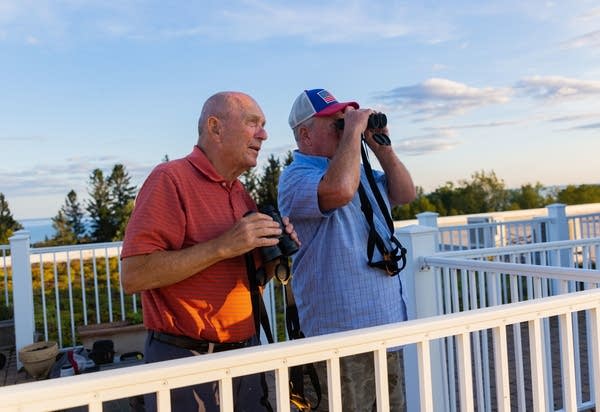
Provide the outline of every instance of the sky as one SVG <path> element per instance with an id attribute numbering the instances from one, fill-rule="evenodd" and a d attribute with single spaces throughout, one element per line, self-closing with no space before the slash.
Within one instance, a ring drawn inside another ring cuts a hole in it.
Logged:
<path id="1" fill-rule="evenodd" d="M 600 184 L 600 4 L 596 1 L 383 1 L 367 0 L 323 1 L 211 0 L 199 1 L 83 0 L 0 0 L 0 188 L 15 219 L 55 217 L 71 188 L 85 202 L 90 172 L 99 167 L 107 176 L 115 164 L 122 163 L 137 187 L 166 154 L 171 160 L 189 154 L 197 140 L 197 121 L 203 102 L 217 91 L 236 90 L 251 94 L 266 113 L 268 138 L 259 155 L 259 173 L 271 154 L 281 158 L 296 147 L 287 120 L 292 101 L 305 89 L 326 88 L 340 101 L 354 101 L 387 114 L 393 148 L 411 172 L 414 182 L 427 193 L 449 182 L 457 183 L 480 171 L 493 172 L 510 188 L 531 185 Z"/>

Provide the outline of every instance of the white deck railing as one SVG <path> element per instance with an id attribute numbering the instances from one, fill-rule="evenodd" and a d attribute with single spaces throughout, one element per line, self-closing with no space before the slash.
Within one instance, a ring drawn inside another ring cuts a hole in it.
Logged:
<path id="1" fill-rule="evenodd" d="M 530 301 L 549 296 L 585 289 L 597 288 L 600 283 L 600 270 L 573 268 L 577 266 L 590 267 L 595 265 L 595 257 L 600 249 L 600 238 L 577 241 L 568 241 L 490 249 L 442 253 L 421 259 L 422 266 L 436 268 L 438 305 L 442 313 L 451 313 L 501 305 L 510 302 Z M 598 345 L 591 332 L 592 325 L 589 313 L 572 314 L 569 357 L 573 355 L 575 368 L 574 382 L 578 408 L 590 407 L 595 404 L 595 392 L 583 389 L 594 387 L 591 365 L 585 360 L 589 355 L 588 348 Z M 560 367 L 567 362 L 561 349 L 566 344 L 558 340 L 555 332 L 556 323 L 547 319 L 542 322 L 541 335 L 546 352 L 542 359 L 547 405 L 560 405 L 564 400 L 564 394 L 554 392 L 554 387 L 560 387 L 565 372 Z M 490 355 L 492 337 L 484 332 L 472 335 L 475 388 L 474 394 L 479 405 L 485 405 L 484 411 L 493 411 L 491 383 L 494 379 L 492 370 L 493 359 Z M 512 328 L 512 355 L 517 404 L 512 406 L 521 410 L 529 410 L 527 403 L 527 368 L 523 355 L 528 346 L 521 325 L 515 324 Z M 455 384 L 453 377 L 459 367 L 455 358 L 454 339 L 443 342 L 443 352 L 447 357 L 444 361 L 447 365 L 448 394 L 450 405 L 454 404 Z M 578 256 L 576 251 L 583 251 L 583 259 L 578 264 L 572 259 L 560 259 L 561 255 Z M 548 262 L 565 263 L 567 267 L 548 267 Z"/>
<path id="2" fill-rule="evenodd" d="M 407 396 L 416 410 L 441 410 L 511 410 L 525 410 L 542 405 L 542 410 L 572 410 L 572 396 L 578 408 L 594 406 L 598 372 L 596 356 L 598 333 L 597 311 L 600 300 L 595 291 L 576 291 L 597 287 L 596 257 L 600 251 L 598 238 L 439 253 L 439 229 L 421 226 L 399 229 L 396 234 L 409 251 L 408 266 L 402 274 L 412 301 L 408 302 L 408 314 L 414 321 L 400 325 L 377 328 L 378 339 L 365 330 L 327 337 L 296 342 L 246 350 L 256 358 L 240 369 L 232 362 L 241 360 L 235 353 L 214 355 L 223 360 L 218 371 L 206 372 L 188 372 L 168 365 L 143 369 L 128 368 L 133 372 L 110 371 L 131 383 L 118 390 L 99 373 L 75 377 L 87 382 L 100 380 L 91 387 L 106 388 L 106 394 L 100 388 L 96 398 L 90 390 L 73 397 L 57 389 L 66 402 L 60 409 L 89 398 L 93 401 L 148 392 L 148 387 L 137 393 L 146 383 L 152 391 L 159 391 L 161 402 L 166 402 L 163 389 L 223 378 L 222 384 L 226 389 L 231 376 L 261 370 L 277 370 L 277 376 L 287 382 L 279 362 L 310 362 L 316 360 L 327 360 L 333 377 L 333 406 L 339 406 L 334 381 L 340 376 L 336 358 L 363 351 L 374 351 L 377 361 L 384 359 L 382 347 L 392 347 L 402 343 L 415 343 L 420 354 L 410 347 L 405 357 L 408 371 L 415 370 L 420 361 L 420 381 L 408 381 Z M 553 217 L 546 221 L 548 240 L 563 237 L 569 232 L 564 211 L 554 207 Z M 12 265 L 31 269 L 32 256 L 36 255 L 36 249 L 29 250 L 28 241 L 17 236 L 11 243 L 26 243 L 26 252 L 14 247 Z M 497 322 L 484 325 L 492 312 L 508 310 L 516 303 L 518 312 L 507 312 L 501 328 Z M 505 368 L 503 346 L 508 346 L 510 359 L 509 386 L 507 390 L 504 376 L 497 375 Z M 111 269 L 109 253 L 104 252 L 101 262 L 111 274 L 120 273 L 120 266 Z M 547 299 L 564 309 L 545 316 Z M 20 291 L 27 279 L 33 279 L 30 273 L 12 280 Z M 68 274 L 69 284 L 81 282 L 80 273 L 74 269 Z M 533 398 L 528 396 L 526 385 L 542 385 Z M 68 268 L 82 251 L 67 251 Z M 92 285 L 82 285 L 81 290 L 97 291 L 102 283 L 94 281 Z M 159 375 L 151 374 L 150 369 L 163 370 L 167 379 L 164 387 Z M 468 316 L 461 321 L 482 325 L 474 329 L 467 323 L 453 323 L 456 316 Z M 282 400 L 287 399 L 286 386 L 280 385 L 277 391 Z M 422 335 L 402 332 L 409 326 L 418 329 Z M 384 385 L 386 375 L 380 369 L 377 381 Z M 433 359 L 431 368 L 425 367 L 423 356 Z M 455 325 L 457 330 L 442 328 L 440 322 Z M 49 262 L 53 272 L 59 259 L 53 257 Z M 443 315 L 445 320 L 426 320 L 422 318 Z M 562 394 L 553 388 L 569 384 Z M 210 362 L 212 355 L 192 362 Z M 98 266 L 92 263 L 94 278 L 98 276 Z M 28 296 L 14 300 L 27 305 Z M 28 315 L 20 313 L 27 329 Z M 59 250 L 48 249 L 43 251 L 46 256 Z M 387 399 L 385 393 L 380 390 L 381 401 Z M 46 380 L 43 385 L 61 385 Z M 591 305 L 589 296 L 595 296 L 595 304 Z M 69 300 L 78 298 L 69 291 Z M 124 307 L 118 302 L 111 309 Z M 552 296 L 567 291 L 570 295 Z M 480 229 L 469 225 L 465 230 Z M 45 279 L 54 283 L 56 276 Z M 564 347 L 573 349 L 566 355 Z M 508 390 L 511 400 L 505 400 Z M 118 292 L 116 302 L 122 301 Z M 20 323 L 15 312 L 15 323 Z"/>
<path id="3" fill-rule="evenodd" d="M 219 381 L 222 411 L 233 411 L 232 378 L 263 371 L 275 371 L 275 390 L 277 411 L 289 412 L 288 366 L 326 360 L 328 367 L 330 393 L 329 410 L 341 411 L 339 357 L 373 351 L 376 364 L 378 411 L 387 411 L 387 394 L 386 353 L 386 348 L 414 344 L 414 357 L 407 348 L 406 358 L 407 392 L 410 411 L 457 410 L 466 411 L 483 410 L 474 395 L 473 355 L 472 338 L 475 334 L 491 334 L 494 376 L 490 390 L 494 397 L 493 410 L 503 411 L 520 410 L 555 410 L 556 406 L 548 402 L 544 359 L 548 353 L 543 337 L 544 321 L 557 315 L 560 322 L 561 355 L 565 361 L 561 385 L 563 402 L 557 407 L 567 411 L 576 411 L 578 406 L 576 387 L 572 313 L 588 311 L 590 320 L 590 373 L 593 377 L 592 393 L 600 393 L 599 332 L 600 290 L 594 289 L 570 294 L 412 321 L 380 327 L 364 329 L 307 339 L 190 358 L 0 388 L 1 409 L 7 411 L 38 411 L 62 409 L 86 404 L 91 412 L 102 411 L 102 402 L 156 392 L 160 412 L 170 411 L 170 389 L 206 382 Z M 507 326 L 527 324 L 530 350 L 525 360 L 530 364 L 531 394 L 523 407 L 515 402 L 515 385 L 511 377 L 511 367 Z M 435 390 L 436 377 L 445 367 L 437 362 L 436 342 L 454 339 L 458 379 L 456 402 L 450 406 L 445 394 Z"/>

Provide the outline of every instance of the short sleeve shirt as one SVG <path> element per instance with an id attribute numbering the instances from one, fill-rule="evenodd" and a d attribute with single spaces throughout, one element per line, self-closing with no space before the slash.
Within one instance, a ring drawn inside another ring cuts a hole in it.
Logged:
<path id="1" fill-rule="evenodd" d="M 318 186 L 329 165 L 329 158 L 305 155 L 295 150 L 293 162 L 282 172 L 279 183 L 278 203 L 282 215 L 288 215 L 301 241 L 300 251 L 293 256 L 293 288 L 303 332 L 308 336 L 312 336 L 403 321 L 407 318 L 400 276 L 389 277 L 384 271 L 368 266 L 367 245 L 369 227 L 362 211 L 358 192 L 349 204 L 337 209 L 322 212 L 319 207 L 317 194 Z M 389 234 L 389 230 L 378 207 L 374 206 L 374 221 L 380 234 Z M 380 190 L 388 204 L 385 174 L 376 171 L 375 177 Z M 364 171 L 361 166 L 361 181 L 373 206 L 376 204 Z M 374 256 L 373 261 L 379 260 L 381 256 Z"/>
<path id="2" fill-rule="evenodd" d="M 154 169 L 143 185 L 137 197 L 134 209 L 126 230 L 121 258 L 161 251 L 180 250 L 217 237 L 230 228 L 249 211 L 256 211 L 256 206 L 238 179 L 231 184 L 221 177 L 201 150 L 197 146 L 187 157 L 161 164 Z M 221 261 L 190 277 L 175 284 L 141 292 L 145 327 L 153 330 L 218 342 L 241 341 L 255 335 L 248 281 L 244 255 Z"/>

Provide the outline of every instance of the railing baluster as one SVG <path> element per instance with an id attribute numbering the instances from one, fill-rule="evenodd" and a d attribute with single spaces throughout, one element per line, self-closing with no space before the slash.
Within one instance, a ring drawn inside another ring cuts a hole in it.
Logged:
<path id="1" fill-rule="evenodd" d="M 327 359 L 327 381 L 329 400 L 329 411 L 342 411 L 341 386 L 341 378 L 339 357 L 335 356 Z"/>
<path id="2" fill-rule="evenodd" d="M 468 412 L 474 411 L 473 395 L 472 379 L 470 333 L 462 333 L 457 335 L 456 334 L 457 348 L 458 372 L 459 381 L 460 403 L 461 411 Z"/>
<path id="3" fill-rule="evenodd" d="M 559 324 L 561 348 L 561 359 L 563 382 L 563 409 L 574 412 L 577 411 L 577 405 L 576 388 L 574 364 L 575 360 L 574 358 L 573 331 L 571 313 L 564 313 L 559 316 Z"/>
<path id="4" fill-rule="evenodd" d="M 80 248 L 79 253 L 80 277 L 82 296 L 82 302 L 83 322 L 84 326 L 88 324 L 87 309 L 86 286 L 85 281 L 85 274 L 84 265 L 83 252 Z"/>
<path id="5" fill-rule="evenodd" d="M 73 297 L 71 269 L 71 264 L 70 255 L 68 251 L 66 257 L 67 278 L 69 305 L 70 322 L 72 346 L 76 346 L 75 322 L 74 308 L 73 301 L 74 301 Z"/>
<path id="6" fill-rule="evenodd" d="M 428 384 L 432 381 L 431 369 L 430 343 L 428 339 L 417 343 L 417 350 L 419 374 L 420 402 L 420 411 L 430 411 L 434 410 L 433 405 L 433 398 L 432 385 Z M 438 399 L 442 398 L 438 395 Z"/>
<path id="7" fill-rule="evenodd" d="M 506 325 L 493 328 L 492 332 L 493 340 L 495 377 L 496 383 L 497 411 L 502 412 L 509 412 L 511 409 L 510 388 L 509 379 L 509 369 L 507 345 Z"/>
<path id="8" fill-rule="evenodd" d="M 534 411 L 544 412 L 547 410 L 545 393 L 544 364 L 542 356 L 543 350 L 541 331 L 541 323 L 539 319 L 535 319 L 528 322 L 530 349 L 531 372 L 532 386 L 532 398 Z M 519 410 L 526 410 L 525 408 Z"/>
<path id="9" fill-rule="evenodd" d="M 390 408 L 389 407 L 389 389 L 387 367 L 387 351 L 385 347 L 381 349 L 375 350 L 373 354 L 374 358 L 374 366 L 375 382 L 377 401 L 377 412 L 389 412 Z M 430 378 L 427 382 L 431 382 Z M 420 387 L 424 389 L 424 386 Z"/>

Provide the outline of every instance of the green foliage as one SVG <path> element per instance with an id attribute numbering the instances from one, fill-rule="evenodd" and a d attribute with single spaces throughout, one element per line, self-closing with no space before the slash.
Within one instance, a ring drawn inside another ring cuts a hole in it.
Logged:
<path id="1" fill-rule="evenodd" d="M 540 208 L 554 201 L 551 195 L 543 195 L 544 188 L 539 182 L 534 185 L 528 184 L 523 185 L 517 190 L 509 190 L 509 197 L 510 201 L 509 209 L 514 210 Z"/>
<path id="2" fill-rule="evenodd" d="M 5 199 L 4 194 L 0 192 L 0 244 L 8 244 L 8 238 L 12 236 L 15 231 L 22 229 L 22 225 L 17 222 L 13 217 L 9 207 L 8 203 Z"/>
<path id="3" fill-rule="evenodd" d="M 392 218 L 395 220 L 403 220 L 412 219 L 418 213 L 429 211 L 436 211 L 435 207 L 424 193 L 423 188 L 417 185 L 416 189 L 417 195 L 414 201 L 408 204 L 400 206 L 395 206 L 392 210 Z"/>
<path id="4" fill-rule="evenodd" d="M 132 210 L 136 191 L 136 187 L 130 184 L 131 179 L 122 164 L 116 164 L 113 168 L 111 175 L 105 179 L 103 172 L 99 169 L 95 169 L 92 173 L 89 180 L 90 189 L 89 190 L 90 199 L 86 208 L 92 221 L 92 231 L 91 236 L 93 242 L 108 242 L 121 239 Z"/>
<path id="5" fill-rule="evenodd" d="M 107 242 L 112 240 L 116 232 L 111 214 L 111 207 L 110 190 L 108 180 L 104 178 L 103 172 L 99 169 L 95 169 L 90 176 L 89 181 L 90 191 L 89 189 L 90 200 L 88 201 L 86 210 L 89 214 L 92 221 L 91 228 L 92 229 L 91 236 L 94 241 L 99 242 Z"/>
<path id="6" fill-rule="evenodd" d="M 473 174 L 470 179 L 461 180 L 456 184 L 452 182 L 447 182 L 428 194 L 423 194 L 422 188 L 417 187 L 417 198 L 411 204 L 395 207 L 392 211 L 393 219 L 414 219 L 418 213 L 429 211 L 437 212 L 441 216 L 458 215 L 522 209 L 541 208 L 556 202 L 571 204 L 593 203 L 600 202 L 600 185 L 591 185 L 569 186 L 557 192 L 549 190 L 539 183 L 522 185 L 519 189 L 506 189 L 504 181 L 496 176 L 495 172 L 480 171 Z"/>
<path id="7" fill-rule="evenodd" d="M 84 259 L 82 269 L 80 260 L 74 259 L 69 262 L 45 263 L 41 269 L 39 264 L 32 264 L 32 280 L 36 331 L 44 332 L 44 318 L 43 303 L 45 302 L 49 339 L 57 341 L 59 323 L 63 336 L 63 341 L 69 346 L 73 338 L 71 334 L 71 322 L 76 327 L 84 324 L 86 317 L 88 323 L 105 322 L 109 321 L 109 307 L 112 307 L 113 320 L 130 319 L 141 319 L 141 315 L 137 315 L 133 310 L 132 295 L 124 295 L 125 310 L 121 311 L 119 287 L 118 257 L 108 258 Z M 94 282 L 93 273 L 94 266 L 97 271 L 97 278 Z M 71 303 L 73 307 L 73 318 L 71 318 Z M 99 313 L 95 312 L 98 306 Z M 138 311 L 140 302 L 138 298 Z"/>
<path id="8" fill-rule="evenodd" d="M 10 305 L 0 304 L 0 321 L 5 320 L 13 319 L 14 315 L 14 309 L 12 305 Z"/>
<path id="9" fill-rule="evenodd" d="M 578 186 L 570 185 L 557 193 L 558 201 L 567 204 L 579 204 L 600 202 L 600 185 L 584 185 L 586 184 Z"/>
<path id="10" fill-rule="evenodd" d="M 281 164 L 279 160 L 274 157 L 274 155 L 270 155 L 268 159 L 268 164 L 263 169 L 262 175 L 260 179 L 260 183 L 257 189 L 257 197 L 255 199 L 260 209 L 261 208 L 269 204 L 277 207 L 278 185 L 279 179 L 281 172 Z"/>
<path id="11" fill-rule="evenodd" d="M 65 202 L 56 216 L 52 218 L 52 224 L 55 231 L 55 235 L 51 240 L 44 242 L 44 245 L 67 245 L 85 242 L 85 226 L 83 222 L 83 218 L 84 214 L 81 205 L 78 201 L 76 192 L 72 189 L 67 195 Z"/>
<path id="12" fill-rule="evenodd" d="M 122 239 L 125 229 L 133 208 L 133 202 L 135 198 L 136 187 L 131 185 L 131 179 L 122 164 L 116 164 L 113 168 L 112 172 L 108 180 L 108 184 L 110 191 L 110 205 L 109 207 L 115 231 L 112 240 L 117 240 Z"/>

